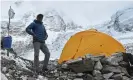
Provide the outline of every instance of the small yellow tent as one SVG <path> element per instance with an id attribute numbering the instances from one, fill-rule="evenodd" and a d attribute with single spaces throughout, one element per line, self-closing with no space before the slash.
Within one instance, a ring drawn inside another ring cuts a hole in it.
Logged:
<path id="1" fill-rule="evenodd" d="M 112 54 L 116 52 L 125 52 L 125 50 L 123 46 L 116 40 L 110 36 L 106 34 L 93 29 L 94 30 L 90 29 L 92 30 L 88 30 L 80 32 L 71 37 L 66 44 L 64 48 L 60 57 L 59 62 L 58 60 L 59 64 L 60 64 L 65 61 L 72 59 L 76 59 L 76 58 L 85 56 L 86 54 L 90 54 L 95 56 L 100 55 L 110 56 Z"/>

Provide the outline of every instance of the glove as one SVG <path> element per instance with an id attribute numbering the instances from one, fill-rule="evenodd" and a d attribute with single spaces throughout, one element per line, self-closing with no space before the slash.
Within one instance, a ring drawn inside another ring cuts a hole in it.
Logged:
<path id="1" fill-rule="evenodd" d="M 37 39 L 35 38 L 37 38 L 35 34 L 33 34 L 33 38 Z"/>

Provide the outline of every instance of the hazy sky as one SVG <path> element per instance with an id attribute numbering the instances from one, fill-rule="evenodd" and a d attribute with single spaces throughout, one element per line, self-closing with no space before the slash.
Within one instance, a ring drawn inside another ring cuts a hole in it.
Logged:
<path id="1" fill-rule="evenodd" d="M 7 12 L 9 8 L 10 4 L 12 6 L 16 13 L 15 18 L 19 18 L 20 17 L 25 13 L 29 11 L 35 11 L 37 13 L 44 13 L 45 9 L 46 10 L 54 9 L 61 14 L 65 19 L 72 20 L 76 23 L 80 25 L 87 26 L 85 25 L 90 25 L 99 24 L 110 19 L 111 15 L 115 13 L 117 11 L 125 8 L 132 7 L 133 7 L 133 1 L 45 1 L 41 0 L 27 1 L 25 0 L 20 6 L 16 7 L 14 4 L 14 1 L 16 0 L 10 1 L 6 0 L 2 0 L 1 5 L 1 11 L 2 19 L 8 18 Z"/>

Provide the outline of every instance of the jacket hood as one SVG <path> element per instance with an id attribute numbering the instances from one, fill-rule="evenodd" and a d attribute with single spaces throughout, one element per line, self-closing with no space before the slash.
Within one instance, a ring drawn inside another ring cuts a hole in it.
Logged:
<path id="1" fill-rule="evenodd" d="M 38 20 L 34 20 L 35 23 L 43 24 L 41 23 L 44 23 Z"/>

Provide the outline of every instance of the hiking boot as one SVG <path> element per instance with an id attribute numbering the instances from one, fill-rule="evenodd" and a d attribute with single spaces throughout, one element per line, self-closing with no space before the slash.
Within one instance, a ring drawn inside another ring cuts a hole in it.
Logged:
<path id="1" fill-rule="evenodd" d="M 41 74 L 44 76 L 46 76 L 46 75 L 49 70 L 48 68 L 42 68 Z"/>
<path id="2" fill-rule="evenodd" d="M 48 71 L 49 69 L 48 68 L 43 66 L 42 69 L 42 71 Z"/>
<path id="3" fill-rule="evenodd" d="M 42 75 L 45 76 L 47 72 L 45 71 L 40 71 L 39 70 L 38 75 Z"/>

